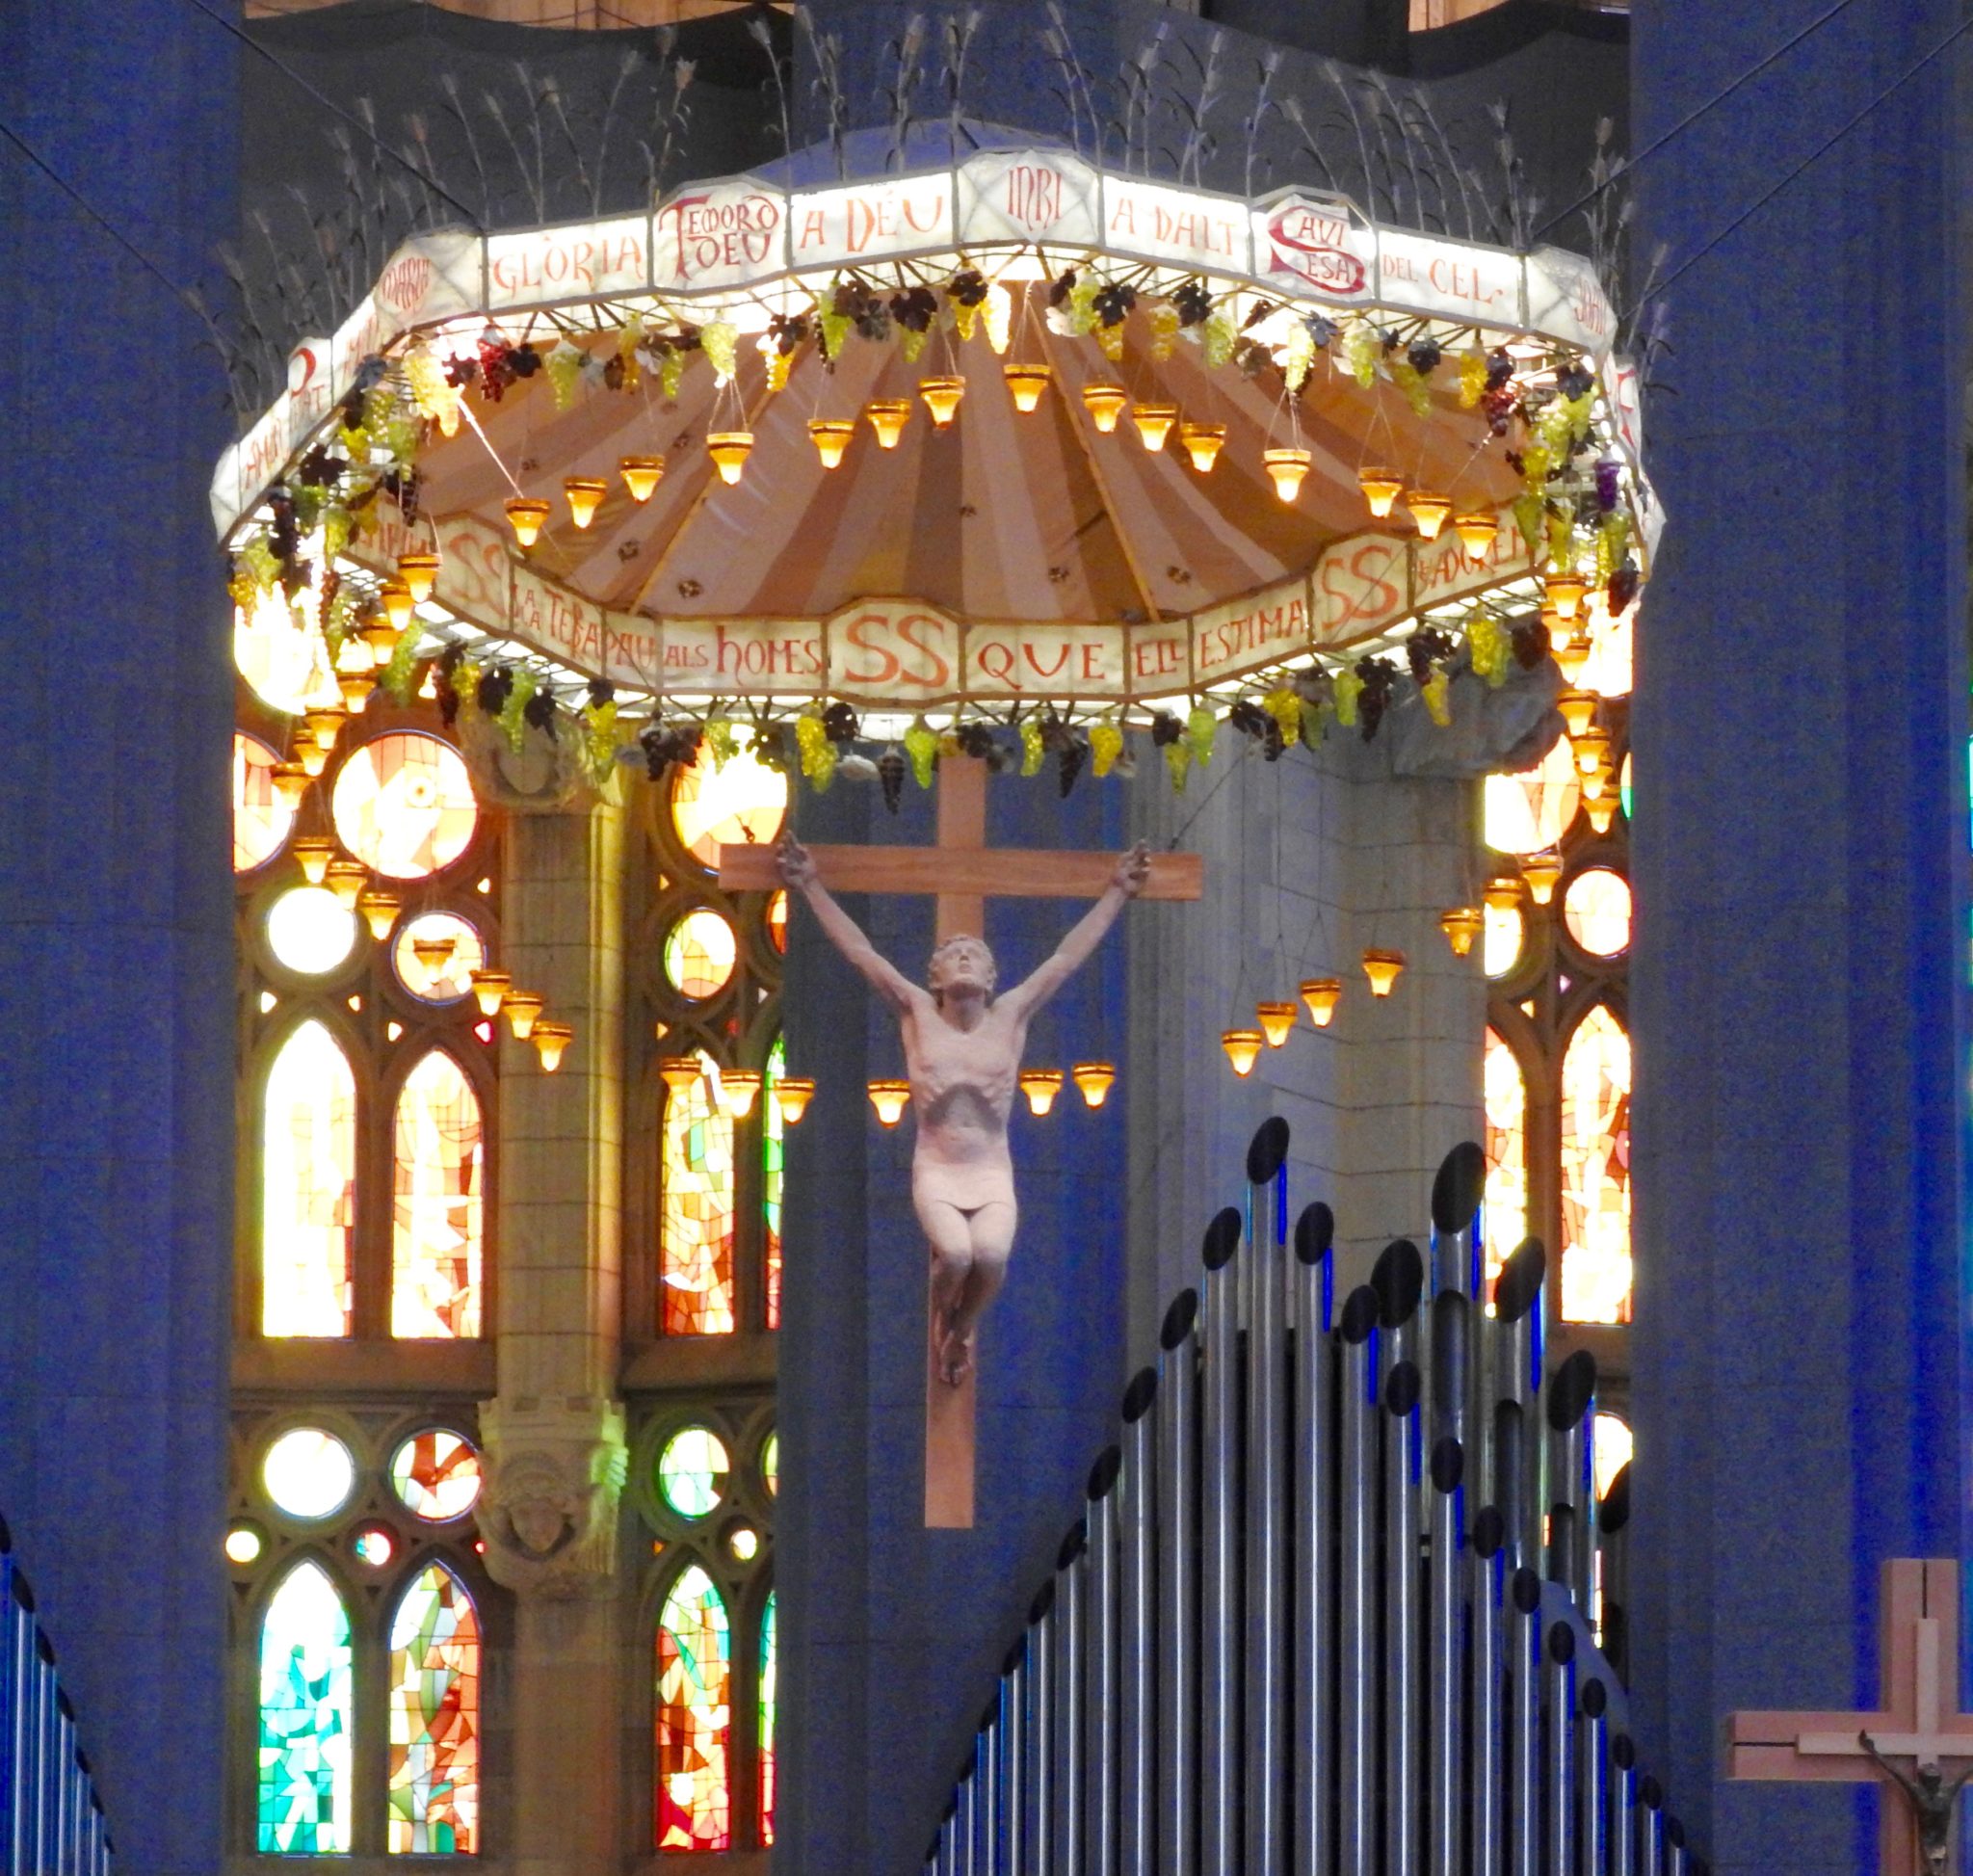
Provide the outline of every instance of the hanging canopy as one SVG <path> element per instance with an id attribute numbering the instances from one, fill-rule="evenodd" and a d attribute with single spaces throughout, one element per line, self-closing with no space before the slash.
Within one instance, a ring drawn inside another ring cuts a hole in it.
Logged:
<path id="1" fill-rule="evenodd" d="M 1594 594 L 1610 573 L 1593 509 L 1618 514 L 1642 572 L 1658 524 L 1640 468 L 1635 371 L 1610 350 L 1615 320 L 1589 264 L 1557 249 L 1524 254 L 1375 225 L 1342 200 L 1291 188 L 1251 202 L 1094 170 L 1061 148 L 995 148 L 914 173 L 800 188 L 782 175 L 734 177 L 675 191 L 646 216 L 485 236 L 447 231 L 406 243 L 341 333 L 296 349 L 289 391 L 221 462 L 214 515 L 237 550 L 358 431 L 333 501 L 374 471 L 395 492 L 415 466 L 415 503 L 352 500 L 358 527 L 332 550 L 355 588 L 391 574 L 400 554 L 437 547 L 442 567 L 419 616 L 432 637 L 506 645 L 555 682 L 607 677 L 632 701 L 846 698 L 876 706 L 991 709 L 1039 700 L 1141 709 L 1398 639 L 1424 621 L 1455 625 L 1488 597 L 1530 611 L 1565 559 Z M 413 449 L 351 422 L 393 387 L 423 415 Z M 519 494 L 551 504 L 538 542 L 524 551 L 504 509 Z M 1266 450 L 1306 451 L 1306 477 L 1286 500 L 1264 463 Z M 618 473 L 623 458 L 663 458 L 663 481 L 640 503 Z M 1005 373 L 1020 363 L 1047 369 L 1037 409 L 1017 410 Z M 738 481 L 722 481 L 706 444 L 715 435 L 749 438 Z M 855 424 L 839 467 L 823 465 L 811 420 Z M 865 412 L 887 400 L 910 411 L 895 448 L 882 448 Z M 921 383 L 963 379 L 957 416 L 935 426 Z M 1203 473 L 1184 447 L 1185 425 L 1223 429 L 1223 446 Z M 564 493 L 571 477 L 605 485 L 594 518 L 579 527 Z M 1383 468 L 1406 493 L 1378 519 L 1358 478 Z M 1146 446 L 1136 413 L 1176 410 L 1162 449 Z M 1091 387 L 1117 387 L 1129 404 L 1108 431 Z M 1536 436 L 1555 442 L 1545 473 L 1525 460 Z"/>

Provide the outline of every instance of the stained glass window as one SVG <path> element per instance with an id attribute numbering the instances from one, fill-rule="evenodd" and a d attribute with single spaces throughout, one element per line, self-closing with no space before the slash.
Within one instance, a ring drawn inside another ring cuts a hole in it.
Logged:
<path id="1" fill-rule="evenodd" d="M 767 928 L 770 939 L 776 953 L 785 955 L 787 944 L 788 896 L 785 890 L 775 890 L 768 900 L 766 913 Z"/>
<path id="2" fill-rule="evenodd" d="M 689 998 L 699 1000 L 717 994 L 731 979 L 738 955 L 733 927 L 718 912 L 701 907 L 684 914 L 668 934 L 663 954 L 665 971 L 672 986 Z"/>
<path id="3" fill-rule="evenodd" d="M 331 1516 L 346 1504 L 355 1487 L 355 1464 L 348 1445 L 333 1435 L 320 1428 L 303 1427 L 285 1432 L 272 1442 L 262 1463 L 262 1482 L 269 1497 L 277 1508 L 294 1518 L 316 1521 Z"/>
<path id="4" fill-rule="evenodd" d="M 1631 1281 L 1629 1128 L 1631 1049 L 1627 1035 L 1606 1005 L 1597 1005 L 1578 1023 L 1565 1051 L 1561 1073 L 1562 1314 L 1565 1320 L 1618 1323 L 1629 1321 Z"/>
<path id="5" fill-rule="evenodd" d="M 1617 1475 L 1632 1459 L 1634 1444 L 1632 1431 L 1627 1422 L 1614 1414 L 1598 1412 L 1593 1419 L 1594 1483 L 1598 1499 L 1607 1493 Z"/>
<path id="6" fill-rule="evenodd" d="M 733 1252 L 735 1208 L 733 1122 L 712 1104 L 709 1078 L 703 1075 L 684 1090 L 667 1090 L 663 1128 L 662 1179 L 662 1327 L 665 1334 L 724 1334 L 735 1328 Z"/>
<path id="7" fill-rule="evenodd" d="M 481 1640 L 476 1611 L 463 1586 L 444 1567 L 434 1565 L 415 1578 L 400 1599 L 391 1630 L 388 1820 L 387 1846 L 392 1853 L 470 1853 L 478 1847 Z"/>
<path id="8" fill-rule="evenodd" d="M 1630 943 L 1631 895 L 1627 883 L 1618 873 L 1606 868 L 1590 868 L 1574 876 L 1565 892 L 1564 914 L 1567 929 L 1574 941 L 1588 952 L 1600 957 L 1614 957 L 1624 951 Z"/>
<path id="9" fill-rule="evenodd" d="M 425 1055 L 407 1078 L 397 1101 L 394 1130 L 394 1204 L 391 1334 L 400 1338 L 472 1338 L 481 1334 L 481 1277 L 484 1179 L 481 1105 L 464 1072 L 451 1055 L 435 1049 Z"/>
<path id="10" fill-rule="evenodd" d="M 260 1638 L 257 1792 L 257 1846 L 263 1854 L 335 1854 L 351 1850 L 352 1784 L 353 1659 L 348 1613 L 336 1588 L 320 1565 L 304 1560 L 288 1572 L 267 1606 Z"/>
<path id="11" fill-rule="evenodd" d="M 405 1506 L 422 1519 L 441 1522 L 462 1516 L 476 1503 L 483 1482 L 479 1455 L 470 1442 L 458 1434 L 443 1428 L 428 1428 L 402 1442 L 391 1457 L 389 1471 L 393 1489 Z"/>
<path id="12" fill-rule="evenodd" d="M 720 1593 L 700 1568 L 692 1564 L 679 1574 L 664 1603 L 656 1648 L 655 1781 L 656 1844 L 660 1850 L 723 1851 L 729 1848 L 731 1797 L 728 1755 L 731 1719 L 731 1640 L 726 1609 Z"/>
<path id="13" fill-rule="evenodd" d="M 471 991 L 470 971 L 484 966 L 486 951 L 474 925 L 453 912 L 428 912 L 404 922 L 393 947 L 392 960 L 399 980 L 411 994 L 429 1003 L 457 1002 Z"/>
<path id="14" fill-rule="evenodd" d="M 349 1063 L 324 1024 L 311 1019 L 298 1026 L 270 1068 L 265 1096 L 262 1157 L 262 1333 L 269 1336 L 347 1336 L 351 1332 L 356 1088 Z"/>
<path id="15" fill-rule="evenodd" d="M 777 835 L 787 808 L 787 777 L 742 753 L 716 765 L 710 748 L 702 743 L 694 763 L 675 772 L 671 797 L 672 820 L 680 840 L 703 866 L 717 868 L 721 844 L 770 843 Z"/>
<path id="16" fill-rule="evenodd" d="M 1489 1026 L 1486 1036 L 1484 1065 L 1484 1100 L 1486 1120 L 1487 1172 L 1484 1196 L 1486 1276 L 1489 1287 L 1502 1263 L 1527 1235 L 1528 1204 L 1527 1155 L 1527 1095 L 1524 1075 L 1512 1047 Z"/>
<path id="17" fill-rule="evenodd" d="M 730 1469 L 730 1459 L 724 1443 L 708 1427 L 689 1426 L 671 1436 L 660 1452 L 657 1468 L 659 1490 L 666 1503 L 682 1518 L 697 1519 L 705 1516 L 720 1502 Z"/>
<path id="18" fill-rule="evenodd" d="M 233 869 L 238 874 L 257 869 L 280 850 L 293 827 L 295 814 L 275 793 L 272 781 L 276 753 L 259 739 L 236 732 L 233 739 L 232 786 L 233 817 Z"/>
<path id="19" fill-rule="evenodd" d="M 375 871 L 395 879 L 420 878 L 437 871 L 459 858 L 470 843 L 478 818 L 469 775 L 458 752 L 434 737 L 421 733 L 395 733 L 379 737 L 357 748 L 338 772 L 330 801 L 336 834 L 352 855 Z"/>
<path id="20" fill-rule="evenodd" d="M 784 1122 L 776 1094 L 776 1085 L 786 1070 L 785 1041 L 777 1037 L 767 1059 L 761 1101 L 763 1166 L 762 1199 L 765 1238 L 765 1319 L 768 1330 L 778 1330 L 782 1268 L 782 1208 L 785 1151 Z"/>
<path id="21" fill-rule="evenodd" d="M 326 887 L 300 885 L 282 893 L 269 909 L 265 927 L 268 944 L 277 962 L 301 975 L 322 975 L 344 964 L 356 940 L 358 928 L 357 916 Z"/>
<path id="22" fill-rule="evenodd" d="M 761 1465 L 763 1480 L 770 1497 L 777 1494 L 778 1441 L 776 1434 L 770 1434 L 762 1448 Z"/>
<path id="23" fill-rule="evenodd" d="M 1577 814 L 1580 789 L 1572 751 L 1566 738 L 1561 738 L 1535 769 L 1524 774 L 1487 776 L 1484 785 L 1483 805 L 1485 842 L 1496 852 L 1520 856 L 1556 847 Z"/>
<path id="24" fill-rule="evenodd" d="M 1520 958 L 1524 937 L 1524 920 L 1522 912 L 1516 907 L 1504 908 L 1488 905 L 1484 908 L 1484 968 L 1488 977 L 1500 977 L 1512 970 Z"/>
<path id="25" fill-rule="evenodd" d="M 764 1846 L 775 1842 L 776 1777 L 776 1599 L 772 1590 L 766 1599 L 761 1620 L 760 1644 L 758 1742 L 760 1835 Z"/>
<path id="26" fill-rule="evenodd" d="M 340 707 L 341 698 L 321 634 L 289 604 L 278 585 L 257 597 L 251 611 L 234 608 L 234 652 L 236 667 L 257 697 L 271 707 L 286 715 L 296 715 L 309 708 Z"/>

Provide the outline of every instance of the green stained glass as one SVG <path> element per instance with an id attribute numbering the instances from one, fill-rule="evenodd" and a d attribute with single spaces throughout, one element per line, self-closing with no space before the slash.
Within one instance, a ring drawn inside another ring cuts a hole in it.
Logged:
<path id="1" fill-rule="evenodd" d="M 729 1847 L 731 1801 L 729 1762 L 731 1679 L 730 1628 L 723 1599 L 701 1569 L 694 1565 L 682 1571 L 666 1600 L 658 1632 L 656 1654 L 655 1784 L 655 1839 L 659 1850 L 723 1851 Z"/>
<path id="2" fill-rule="evenodd" d="M 432 1566 L 414 1580 L 399 1602 L 391 1632 L 388 1847 L 392 1853 L 436 1854 L 472 1853 L 478 1846 L 480 1637 L 475 1608 L 464 1587 L 443 1567 Z"/>
<path id="3" fill-rule="evenodd" d="M 336 1854 L 351 1850 L 353 1665 L 350 1622 L 342 1599 L 326 1572 L 314 1562 L 302 1562 L 284 1578 L 269 1604 L 260 1630 L 257 1841 L 261 1854 Z"/>
<path id="4" fill-rule="evenodd" d="M 762 1098 L 763 1202 L 765 1243 L 766 1327 L 772 1330 L 779 1328 L 782 1265 L 782 1212 L 785 1124 L 776 1097 L 777 1086 L 786 1070 L 785 1041 L 777 1037 L 766 1062 Z"/>
<path id="5" fill-rule="evenodd" d="M 719 1503 L 731 1465 L 725 1444 L 708 1428 L 691 1425 L 672 1435 L 661 1451 L 657 1467 L 658 1487 L 667 1504 L 681 1517 L 694 1519 L 705 1516 Z"/>
<path id="6" fill-rule="evenodd" d="M 734 1331 L 734 1123 L 711 1104 L 706 1076 L 682 1091 L 669 1092 L 665 1104 L 662 1178 L 662 1328 L 667 1334 L 726 1334 Z"/>
<path id="7" fill-rule="evenodd" d="M 775 1841 L 776 1678 L 776 1604 L 775 1593 L 770 1592 L 764 1606 L 761 1625 L 759 1692 L 759 1786 L 761 1841 L 768 1846 Z"/>
<path id="8" fill-rule="evenodd" d="M 770 1496 L 777 1495 L 778 1434 L 770 1434 L 762 1448 L 761 1463 L 762 1476 Z"/>

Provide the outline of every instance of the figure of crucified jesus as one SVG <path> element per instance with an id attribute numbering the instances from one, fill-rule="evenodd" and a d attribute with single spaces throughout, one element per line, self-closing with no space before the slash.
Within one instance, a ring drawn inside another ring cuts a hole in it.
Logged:
<path id="1" fill-rule="evenodd" d="M 956 1387 L 971 1368 L 976 1326 L 1004 1281 L 1018 1217 L 1007 1129 L 1029 1025 L 1037 1012 L 1091 955 L 1148 875 L 1149 859 L 1142 843 L 1120 856 L 1110 885 L 1045 962 L 1020 985 L 997 997 L 995 962 L 984 939 L 968 936 L 950 936 L 931 955 L 927 990 L 914 985 L 887 962 L 820 883 L 813 859 L 792 834 L 783 834 L 776 851 L 780 877 L 806 899 L 824 931 L 899 1019 L 915 1118 L 911 1197 L 933 1258 L 933 1305 L 940 1374 Z"/>

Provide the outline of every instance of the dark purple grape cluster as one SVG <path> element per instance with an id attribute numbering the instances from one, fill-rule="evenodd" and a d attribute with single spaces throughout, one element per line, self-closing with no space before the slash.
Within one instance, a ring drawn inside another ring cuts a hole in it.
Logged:
<path id="1" fill-rule="evenodd" d="M 1203 324 L 1212 310 L 1213 297 L 1207 288 L 1198 280 L 1189 280 L 1182 283 L 1172 294 L 1171 301 L 1179 314 L 1182 327 L 1192 327 Z"/>
<path id="2" fill-rule="evenodd" d="M 1181 721 L 1173 712 L 1159 709 L 1152 716 L 1150 729 L 1153 745 L 1159 748 L 1169 747 L 1179 742 L 1184 735 L 1184 727 Z"/>
<path id="3" fill-rule="evenodd" d="M 544 688 L 531 695 L 523 708 L 523 720 L 528 727 L 544 731 L 551 742 L 559 741 L 556 721 L 557 713 L 553 694 Z"/>
<path id="4" fill-rule="evenodd" d="M 791 356 L 809 335 L 811 321 L 806 313 L 776 314 L 770 320 L 768 330 L 777 351 L 783 356 Z"/>
<path id="5" fill-rule="evenodd" d="M 1595 465 L 1594 474 L 1595 496 L 1599 508 L 1606 513 L 1616 510 L 1619 498 L 1620 465 L 1615 459 L 1606 457 L 1599 460 Z"/>
<path id="6" fill-rule="evenodd" d="M 1318 349 L 1327 349 L 1336 337 L 1338 328 L 1334 322 L 1319 314 L 1310 314 L 1304 318 L 1303 325 L 1313 342 Z"/>
<path id="7" fill-rule="evenodd" d="M 1113 282 L 1100 288 L 1093 297 L 1092 305 L 1100 324 L 1105 327 L 1114 327 L 1122 323 L 1136 303 L 1137 295 L 1136 288 L 1124 282 Z"/>
<path id="8" fill-rule="evenodd" d="M 958 304 L 965 306 L 977 306 L 984 303 L 988 291 L 988 284 L 984 277 L 977 269 L 967 268 L 957 272 L 947 283 L 945 289 L 947 296 Z"/>
<path id="9" fill-rule="evenodd" d="M 485 671 L 480 677 L 475 700 L 480 710 L 488 717 L 497 717 L 505 709 L 513 691 L 513 675 L 512 668 L 496 664 Z"/>
<path id="10" fill-rule="evenodd" d="M 900 329 L 921 333 L 928 332 L 938 312 L 937 297 L 929 288 L 919 285 L 903 290 L 892 296 L 889 302 L 889 313 Z"/>
<path id="11" fill-rule="evenodd" d="M 590 681 L 587 693 L 587 701 L 591 708 L 600 708 L 615 700 L 615 685 L 606 678 L 597 677 Z"/>
<path id="12" fill-rule="evenodd" d="M 686 724 L 669 727 L 654 721 L 646 725 L 637 740 L 645 757 L 648 778 L 654 781 L 661 780 L 672 766 L 687 766 L 696 758 L 701 732 L 697 725 Z"/>
<path id="13" fill-rule="evenodd" d="M 1089 757 L 1090 746 L 1086 739 L 1070 736 L 1060 750 L 1058 760 L 1058 785 L 1060 797 L 1065 799 L 1070 794 Z"/>
<path id="14" fill-rule="evenodd" d="M 1392 699 L 1398 674 L 1391 664 L 1381 658 L 1366 657 L 1355 663 L 1355 672 L 1364 684 L 1357 704 L 1359 726 L 1362 737 L 1366 743 L 1374 739 Z"/>
<path id="15" fill-rule="evenodd" d="M 855 711 L 848 702 L 838 700 L 829 704 L 823 712 L 822 720 L 826 734 L 830 742 L 840 746 L 855 740 L 859 727 Z"/>
<path id="16" fill-rule="evenodd" d="M 1071 268 L 1065 271 L 1050 283 L 1048 302 L 1051 308 L 1062 306 L 1067 300 L 1077 281 L 1077 271 Z"/>
<path id="17" fill-rule="evenodd" d="M 446 383 L 454 387 L 462 389 L 478 381 L 480 374 L 480 366 L 478 357 L 464 355 L 457 355 L 446 361 L 443 370 Z"/>
<path id="18" fill-rule="evenodd" d="M 1421 377 L 1430 376 L 1442 360 L 1442 350 L 1436 342 L 1428 337 L 1422 337 L 1410 343 L 1406 356 L 1411 367 Z"/>
<path id="19" fill-rule="evenodd" d="M 1581 399 L 1593 387 L 1595 382 L 1592 373 L 1578 364 L 1565 369 L 1558 374 L 1557 384 L 1562 395 L 1572 400 Z"/>
<path id="20" fill-rule="evenodd" d="M 1428 625 L 1418 629 L 1407 643 L 1406 653 L 1412 679 L 1421 686 L 1429 680 L 1434 667 L 1451 656 L 1454 642 L 1442 628 Z"/>

